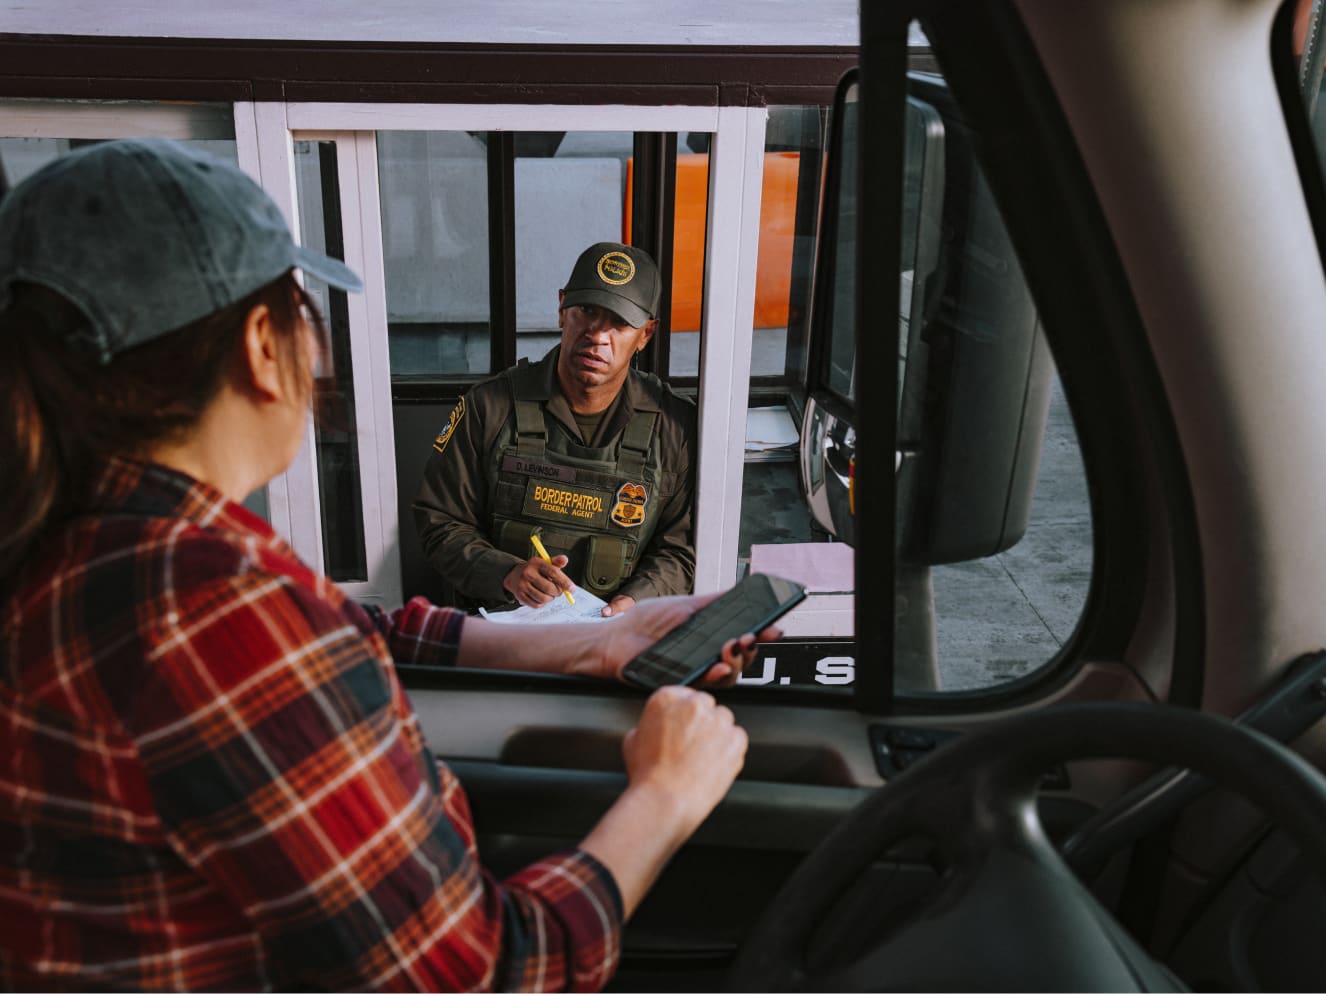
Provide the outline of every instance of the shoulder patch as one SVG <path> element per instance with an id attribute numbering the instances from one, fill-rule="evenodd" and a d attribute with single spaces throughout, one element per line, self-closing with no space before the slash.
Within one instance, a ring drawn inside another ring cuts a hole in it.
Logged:
<path id="1" fill-rule="evenodd" d="M 436 452 L 440 454 L 444 453 L 446 447 L 455 429 L 464 415 L 465 411 L 465 400 L 462 396 L 451 412 L 448 423 L 443 427 L 434 440 L 433 447 Z"/>

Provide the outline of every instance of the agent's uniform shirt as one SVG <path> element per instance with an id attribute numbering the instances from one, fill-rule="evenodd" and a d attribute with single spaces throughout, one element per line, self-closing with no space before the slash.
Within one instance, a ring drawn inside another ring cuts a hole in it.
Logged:
<path id="1" fill-rule="evenodd" d="M 511 370 L 507 370 L 474 387 L 459 402 L 435 440 L 413 508 L 424 556 L 468 606 L 500 607 L 512 603 L 501 583 L 513 567 L 531 557 L 501 547 L 494 530 L 496 490 L 504 459 L 516 436 Z M 650 469 L 659 485 L 646 499 L 658 501 L 656 524 L 628 578 L 611 594 L 643 598 L 692 592 L 695 567 L 693 524 L 696 419 L 694 404 L 663 385 L 656 402 L 659 415 Z M 556 382 L 556 368 L 560 347 L 555 348 L 533 367 L 547 399 L 541 403 L 546 432 L 567 446 L 610 451 L 621 445 L 622 435 L 637 412 L 656 403 L 643 375 L 632 369 L 614 403 L 607 409 L 593 439 L 583 439 L 574 414 Z M 575 582 L 583 583 L 574 555 L 569 574 Z"/>
<path id="2" fill-rule="evenodd" d="M 112 460 L 99 481 L 94 508 L 56 533 L 23 572 L 0 617 L 0 986 L 11 989 L 112 987 L 145 990 L 326 990 L 599 989 L 612 974 L 619 954 L 621 899 L 608 870 L 583 851 L 543 859 L 499 884 L 479 864 L 468 801 L 453 773 L 432 758 L 391 663 L 454 664 L 464 615 L 415 600 L 392 615 L 368 614 L 300 561 L 263 521 L 201 483 L 159 466 Z"/>

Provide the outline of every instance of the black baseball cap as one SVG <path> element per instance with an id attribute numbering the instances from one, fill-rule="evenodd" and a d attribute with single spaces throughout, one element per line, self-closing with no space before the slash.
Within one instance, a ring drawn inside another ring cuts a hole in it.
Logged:
<path id="1" fill-rule="evenodd" d="M 641 327 L 658 315 L 661 290 L 658 268 L 650 255 L 640 248 L 615 242 L 601 242 L 590 246 L 579 256 L 564 290 L 563 306 L 578 304 L 592 304 L 603 307 L 619 315 L 635 327 Z"/>
<path id="2" fill-rule="evenodd" d="M 279 208 L 258 184 L 230 162 L 169 139 L 143 138 L 97 143 L 62 157 L 29 176 L 0 200 L 0 309 L 7 305 L 16 281 L 52 288 L 78 308 L 88 322 L 74 337 L 104 364 L 120 353 L 160 337 L 235 303 L 296 267 L 344 291 L 362 290 L 360 278 L 342 262 L 295 244 Z"/>

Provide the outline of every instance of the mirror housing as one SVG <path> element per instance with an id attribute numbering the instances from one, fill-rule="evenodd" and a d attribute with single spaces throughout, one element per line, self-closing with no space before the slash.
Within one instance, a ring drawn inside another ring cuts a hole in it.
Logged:
<path id="1" fill-rule="evenodd" d="M 1007 550 L 1023 537 L 1030 517 L 1054 369 L 1031 297 L 993 198 L 979 170 L 971 134 L 940 76 L 910 74 L 903 215 L 902 289 L 897 326 L 887 319 L 878 332 L 898 336 L 897 546 L 902 564 L 924 566 L 975 559 Z M 843 79 L 831 126 L 825 200 L 816 296 L 823 298 L 813 310 L 818 357 L 802 427 L 801 472 L 803 491 L 817 526 L 844 542 L 854 541 L 850 467 L 855 455 L 855 374 L 852 297 L 856 230 L 856 157 L 854 73 Z M 869 495 L 857 495 L 856 507 L 869 509 Z"/>

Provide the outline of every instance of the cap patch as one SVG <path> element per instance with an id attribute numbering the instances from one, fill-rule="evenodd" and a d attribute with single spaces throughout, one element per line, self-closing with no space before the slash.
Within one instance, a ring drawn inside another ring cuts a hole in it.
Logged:
<path id="1" fill-rule="evenodd" d="M 634 261 L 625 253 L 618 251 L 612 251 L 602 256 L 597 263 L 597 271 L 600 278 L 606 283 L 617 286 L 629 283 L 636 276 L 636 269 Z"/>

